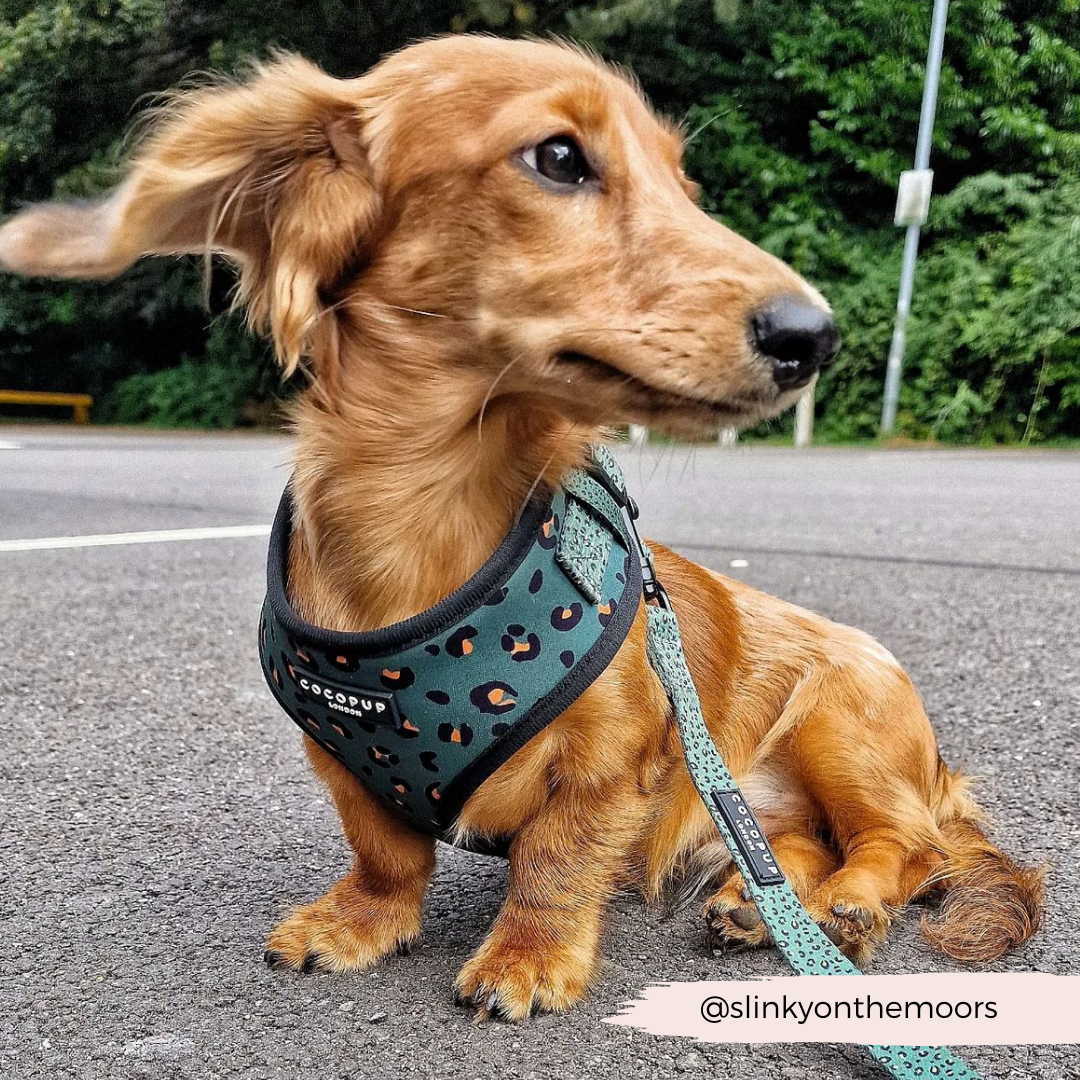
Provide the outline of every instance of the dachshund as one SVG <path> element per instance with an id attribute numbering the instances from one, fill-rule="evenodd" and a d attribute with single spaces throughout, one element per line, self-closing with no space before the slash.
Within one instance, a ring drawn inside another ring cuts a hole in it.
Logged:
<path id="1" fill-rule="evenodd" d="M 389 56 L 362 77 L 342 81 L 289 54 L 254 67 L 245 80 L 185 89 L 166 101 L 135 148 L 121 184 L 99 202 L 29 206 L 0 228 L 0 266 L 16 274 L 108 279 L 147 254 L 220 253 L 238 266 L 237 300 L 255 330 L 268 335 L 285 372 L 307 374 L 293 413 L 296 437 L 289 599 L 303 619 L 334 630 L 368 631 L 408 617 L 444 598 L 486 562 L 539 482 L 555 486 L 615 424 L 638 423 L 686 438 L 749 425 L 790 407 L 836 351 L 838 337 L 827 302 L 794 271 L 704 213 L 682 168 L 680 130 L 652 113 L 632 78 L 567 44 L 460 35 L 422 42 Z M 1041 872 L 1015 864 L 985 837 L 966 777 L 944 765 L 918 694 L 892 655 L 869 637 L 702 568 L 654 543 L 657 571 L 677 611 L 708 729 L 765 828 L 780 866 L 809 913 L 848 954 L 864 963 L 904 904 L 935 893 L 944 897 L 940 914 L 924 920 L 924 936 L 953 958 L 987 962 L 1031 935 L 1040 923 Z M 459 840 L 508 839 L 509 893 L 486 938 L 456 977 L 456 995 L 482 1019 L 568 1009 L 596 978 L 605 905 L 624 886 L 656 900 L 682 878 L 709 887 L 704 917 L 714 945 L 763 946 L 769 935 L 689 779 L 667 699 L 647 660 L 643 609 L 613 661 L 576 701 L 491 776 L 467 801 L 455 826 Z M 268 958 L 281 967 L 346 971 L 367 968 L 417 940 L 436 841 L 409 828 L 324 750 L 305 737 L 306 755 L 332 796 L 355 859 L 324 897 L 294 910 L 270 933 Z"/>

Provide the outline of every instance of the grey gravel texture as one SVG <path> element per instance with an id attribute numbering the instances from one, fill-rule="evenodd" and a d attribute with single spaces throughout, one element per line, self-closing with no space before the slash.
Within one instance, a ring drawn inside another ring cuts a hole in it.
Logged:
<path id="1" fill-rule="evenodd" d="M 772 975 L 784 969 L 772 951 L 724 958 L 710 954 L 696 910 L 666 915 L 621 896 L 608 917 L 603 975 L 589 999 L 570 1015 L 476 1028 L 451 1002 L 451 981 L 495 915 L 507 880 L 504 863 L 444 848 L 428 899 L 425 938 L 416 953 L 364 974 L 303 976 L 268 971 L 260 961 L 265 933 L 288 904 L 315 898 L 346 869 L 348 856 L 328 801 L 305 768 L 295 729 L 276 711 L 260 679 L 254 640 L 266 542 L 242 539 L 0 555 L 0 1076 L 15 1078 L 213 1078 L 715 1076 L 741 1080 L 878 1077 L 855 1047 L 698 1045 L 599 1023 L 649 982 Z M 1078 742 L 1080 715 L 1080 456 L 1065 453 L 649 448 L 620 454 L 650 534 L 714 568 L 877 635 L 908 668 L 922 691 L 947 759 L 978 775 L 995 836 L 1008 851 L 1051 866 L 1046 928 L 994 969 L 1080 974 L 1080 905 L 1075 877 L 1080 825 Z M 175 436 L 3 427 L 0 454 L 0 539 L 267 522 L 287 473 L 289 442 L 283 438 Z M 971 1048 L 967 1056 L 989 1079 L 1080 1077 L 1080 1047 Z M 904 917 L 872 965 L 880 972 L 950 970 L 954 965 L 921 942 L 914 910 Z"/>

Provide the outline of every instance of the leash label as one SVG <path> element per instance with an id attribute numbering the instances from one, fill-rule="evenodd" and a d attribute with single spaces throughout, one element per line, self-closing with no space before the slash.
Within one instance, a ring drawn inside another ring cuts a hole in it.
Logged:
<path id="1" fill-rule="evenodd" d="M 394 693 L 357 687 L 344 687 L 328 681 L 319 676 L 305 672 L 297 672 L 296 681 L 301 691 L 331 711 L 369 723 L 396 727 L 400 719 Z"/>
<path id="2" fill-rule="evenodd" d="M 729 829 L 756 883 L 761 886 L 775 885 L 784 882 L 785 878 L 777 863 L 766 838 L 753 812 L 740 792 L 736 790 L 713 790 L 712 799 Z"/>

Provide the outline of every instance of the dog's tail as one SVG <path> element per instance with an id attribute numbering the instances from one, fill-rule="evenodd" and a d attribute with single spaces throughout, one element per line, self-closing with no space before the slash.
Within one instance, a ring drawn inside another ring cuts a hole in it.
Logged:
<path id="1" fill-rule="evenodd" d="M 945 863 L 933 876 L 932 889 L 944 889 L 944 899 L 936 916 L 926 915 L 921 928 L 927 941 L 951 957 L 967 962 L 989 962 L 1031 937 L 1041 925 L 1044 894 L 1044 869 L 1018 865 L 986 838 L 981 826 L 981 813 L 968 791 L 969 781 L 959 773 L 949 772 L 942 764 L 936 817 L 945 842 Z"/>

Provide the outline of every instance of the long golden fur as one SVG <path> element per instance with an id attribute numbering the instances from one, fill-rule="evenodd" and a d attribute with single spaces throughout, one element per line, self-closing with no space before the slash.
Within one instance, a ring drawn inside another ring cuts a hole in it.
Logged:
<path id="1" fill-rule="evenodd" d="M 162 111 L 117 191 L 97 205 L 31 207 L 0 228 L 0 264 L 17 273 L 96 278 L 117 274 L 143 254 L 221 251 L 239 266 L 239 296 L 254 327 L 269 334 L 287 371 L 303 362 L 312 378 L 296 409 L 295 519 L 289 582 L 294 605 L 307 620 L 342 631 L 370 630 L 429 607 L 466 579 L 491 554 L 537 481 L 556 483 L 611 423 L 633 421 L 688 435 L 751 422 L 791 405 L 747 340 L 750 313 L 779 293 L 825 304 L 792 270 L 704 215 L 681 168 L 679 132 L 653 117 L 630 80 L 569 47 L 464 36 L 427 42 L 393 55 L 360 79 L 339 81 L 294 56 L 257 68 L 248 81 L 180 93 Z M 956 958 L 988 961 L 1039 925 L 1041 876 L 1017 866 L 985 839 L 965 780 L 941 761 L 929 722 L 907 675 L 873 639 L 700 568 L 657 545 L 658 573 L 674 600 L 710 731 L 763 821 L 785 872 L 811 913 L 850 954 L 865 960 L 902 905 L 934 889 L 947 894 L 940 920 L 927 925 L 927 938 Z M 463 809 L 460 834 L 511 838 L 509 895 L 487 938 L 458 975 L 456 992 L 482 1016 L 568 1008 L 596 975 L 602 918 L 612 892 L 628 883 L 652 899 L 679 875 L 714 883 L 704 914 L 716 942 L 757 946 L 767 936 L 688 778 L 666 699 L 646 660 L 642 611 L 624 646 L 597 683 L 481 787 Z M 416 940 L 435 844 L 392 817 L 342 765 L 306 740 L 309 759 L 333 796 L 356 861 L 324 898 L 295 910 L 270 934 L 271 957 L 290 968 L 365 968 Z M 558 134 L 574 136 L 602 179 L 586 193 L 553 192 L 523 166 L 522 150 Z"/>

